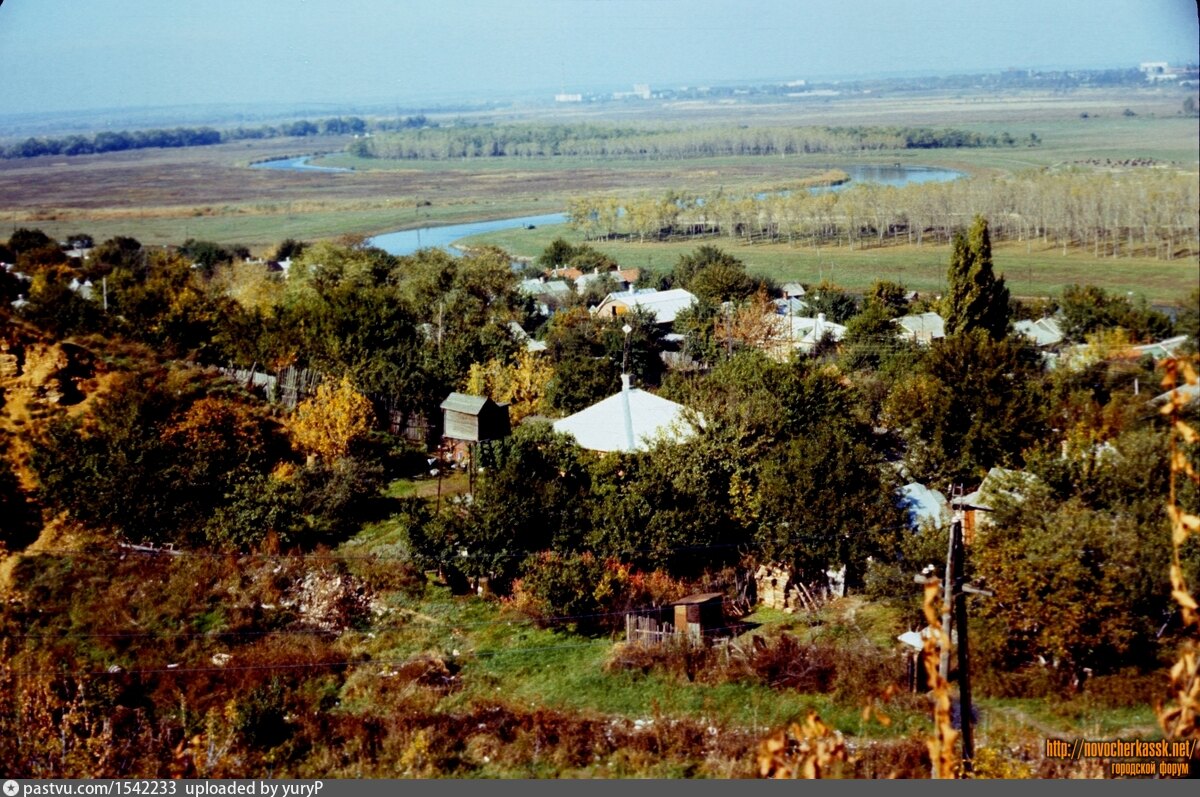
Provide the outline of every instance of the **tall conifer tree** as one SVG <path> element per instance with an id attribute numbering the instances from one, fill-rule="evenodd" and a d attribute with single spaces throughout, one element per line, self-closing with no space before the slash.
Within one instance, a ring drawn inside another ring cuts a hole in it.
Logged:
<path id="1" fill-rule="evenodd" d="M 945 302 L 945 330 L 948 335 L 956 335 L 978 329 L 984 330 L 994 339 L 999 340 L 1007 334 L 1009 319 L 1009 294 L 1003 276 L 997 278 L 993 271 L 990 240 L 987 220 L 977 215 L 968 233 L 958 231 L 955 235 L 948 277 L 949 289 Z"/>

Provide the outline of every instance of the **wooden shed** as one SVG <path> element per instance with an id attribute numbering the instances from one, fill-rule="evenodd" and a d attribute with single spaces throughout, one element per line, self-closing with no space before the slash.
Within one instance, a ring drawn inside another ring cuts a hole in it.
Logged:
<path id="1" fill-rule="evenodd" d="M 724 615 L 723 610 L 724 594 L 719 592 L 699 593 L 688 596 L 672 603 L 674 625 L 678 632 L 686 632 L 693 636 L 702 636 L 708 634 L 724 625 Z"/>
<path id="2" fill-rule="evenodd" d="M 509 410 L 507 404 L 497 404 L 489 398 L 454 392 L 439 406 L 443 411 L 443 436 L 453 440 L 474 443 L 502 439 L 510 434 Z"/>

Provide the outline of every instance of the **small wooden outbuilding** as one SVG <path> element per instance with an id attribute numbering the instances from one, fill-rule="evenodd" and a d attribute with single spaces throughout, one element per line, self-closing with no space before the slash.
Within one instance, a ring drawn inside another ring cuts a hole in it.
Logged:
<path id="1" fill-rule="evenodd" d="M 698 593 L 683 598 L 671 604 L 673 613 L 674 625 L 678 632 L 687 633 L 695 637 L 705 636 L 724 626 L 724 594 L 720 592 Z"/>
<path id="2" fill-rule="evenodd" d="M 443 436 L 458 441 L 473 443 L 502 439 L 511 433 L 509 417 L 509 409 L 507 404 L 498 404 L 489 398 L 454 392 L 449 395 L 440 406 L 443 411 Z"/>
<path id="3" fill-rule="evenodd" d="M 694 594 L 652 611 L 626 615 L 626 642 L 632 644 L 646 644 L 655 645 L 678 641 L 693 645 L 707 644 L 722 631 L 727 631 L 724 613 L 725 595 L 719 592 Z"/>

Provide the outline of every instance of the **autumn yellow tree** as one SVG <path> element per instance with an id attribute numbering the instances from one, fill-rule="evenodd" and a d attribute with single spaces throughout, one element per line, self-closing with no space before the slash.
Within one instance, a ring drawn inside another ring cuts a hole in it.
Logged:
<path id="1" fill-rule="evenodd" d="M 735 308 L 717 319 L 715 335 L 720 341 L 729 341 L 738 346 L 760 349 L 779 359 L 787 359 L 791 349 L 790 335 L 787 326 L 776 313 L 775 306 L 764 290 L 760 289 L 757 293 Z"/>
<path id="2" fill-rule="evenodd" d="M 369 400 L 356 390 L 348 378 L 344 376 L 339 383 L 324 382 L 318 388 L 316 394 L 299 405 L 289 425 L 294 441 L 298 448 L 327 462 L 331 462 L 347 456 L 352 445 L 370 432 L 373 409 Z"/>
<path id="3" fill-rule="evenodd" d="M 548 359 L 534 352 L 522 351 L 517 354 L 516 361 L 512 364 L 500 359 L 494 359 L 482 364 L 474 362 L 470 367 L 463 391 L 473 395 L 487 396 L 498 403 L 509 403 L 510 421 L 514 423 L 541 411 L 546 386 L 554 375 L 554 370 Z"/>

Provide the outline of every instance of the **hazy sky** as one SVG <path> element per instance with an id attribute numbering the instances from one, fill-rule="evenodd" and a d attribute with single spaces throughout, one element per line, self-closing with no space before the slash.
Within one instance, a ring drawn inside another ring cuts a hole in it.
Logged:
<path id="1" fill-rule="evenodd" d="M 1195 0 L 621 0 L 6 0 L 0 8 L 0 113 L 224 102 L 412 103 L 600 87 L 617 88 L 637 82 L 666 87 L 755 79 L 811 79 L 815 77 L 1001 70 L 1008 67 L 1094 68 L 1133 66 L 1142 61 L 1195 62 L 1200 48 Z"/>

